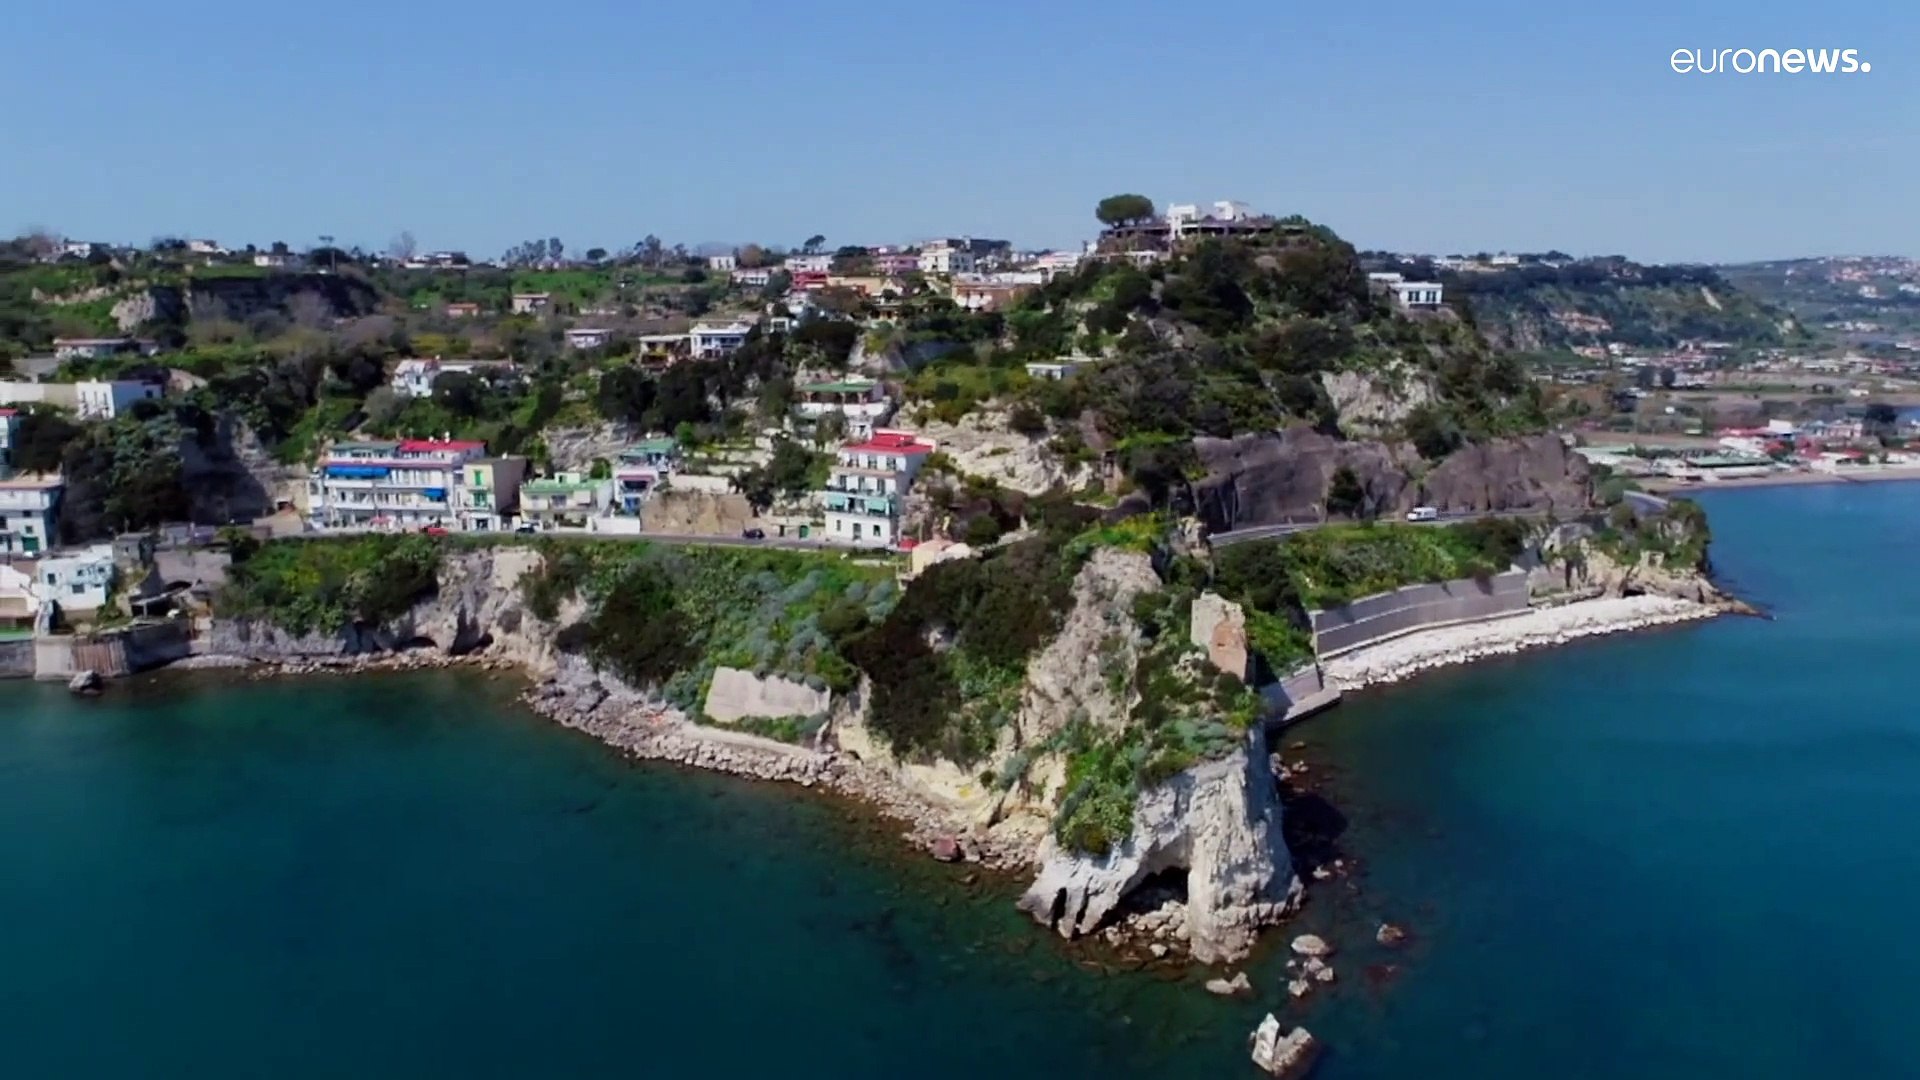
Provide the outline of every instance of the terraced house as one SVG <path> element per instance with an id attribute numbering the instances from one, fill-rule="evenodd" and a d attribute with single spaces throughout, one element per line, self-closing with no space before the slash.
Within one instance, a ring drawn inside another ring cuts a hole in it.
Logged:
<path id="1" fill-rule="evenodd" d="M 906 431 L 879 429 L 870 438 L 841 446 L 822 499 L 827 523 L 825 540 L 862 547 L 890 547 L 898 542 L 905 497 L 917 473 L 937 444 Z"/>
<path id="2" fill-rule="evenodd" d="M 555 475 L 525 482 L 520 489 L 519 516 L 522 523 L 531 523 L 543 530 L 559 528 L 590 528 L 594 519 L 608 512 L 614 482 L 611 478 L 594 479 L 577 472 L 562 472 Z"/>
<path id="3" fill-rule="evenodd" d="M 430 526 L 458 527 L 459 495 L 465 484 L 464 466 L 485 456 L 485 444 L 477 440 L 417 440 L 344 442 L 331 445 L 309 480 L 309 514 L 316 527 L 414 529 Z"/>
<path id="4" fill-rule="evenodd" d="M 794 409 L 801 418 L 816 422 L 830 414 L 844 417 L 847 433 L 863 440 L 871 435 L 878 424 L 885 422 L 892 413 L 894 405 L 883 384 L 874 380 L 857 378 L 848 380 L 804 383 L 795 388 L 797 399 Z"/>

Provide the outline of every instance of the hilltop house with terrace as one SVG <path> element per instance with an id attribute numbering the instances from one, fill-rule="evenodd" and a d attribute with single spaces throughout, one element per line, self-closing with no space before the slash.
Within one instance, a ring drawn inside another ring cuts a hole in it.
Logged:
<path id="1" fill-rule="evenodd" d="M 520 378 L 520 370 L 513 361 L 464 359 L 452 360 L 414 358 L 402 360 L 397 363 L 390 378 L 390 384 L 395 393 L 404 397 L 431 397 L 434 381 L 443 373 L 463 373 L 476 375 L 494 381 Z"/>
<path id="2" fill-rule="evenodd" d="M 822 497 L 827 523 L 824 540 L 861 547 L 890 547 L 898 543 L 904 500 L 916 475 L 937 444 L 906 431 L 878 429 L 868 438 L 841 446 Z"/>
<path id="3" fill-rule="evenodd" d="M 523 293 L 512 295 L 510 299 L 510 309 L 513 314 L 544 314 L 552 307 L 552 298 L 550 293 Z"/>
<path id="4" fill-rule="evenodd" d="M 416 529 L 429 526 L 456 527 L 467 463 L 485 457 L 485 444 L 476 440 L 417 440 L 341 442 L 330 447 L 309 478 L 309 514 L 315 526 L 326 528 Z"/>
<path id="5" fill-rule="evenodd" d="M 741 348 L 754 326 L 754 322 L 746 318 L 736 318 L 724 321 L 697 321 L 687 336 L 691 354 L 695 359 L 712 359 L 727 356 Z"/>
<path id="6" fill-rule="evenodd" d="M 849 380 L 804 383 L 794 388 L 798 400 L 793 409 L 802 418 L 816 422 L 830 414 L 844 417 L 847 432 L 856 438 L 865 439 L 872 435 L 876 426 L 883 423 L 891 416 L 895 405 L 882 383 L 869 379 L 854 378 Z"/>
<path id="7" fill-rule="evenodd" d="M 681 463 L 677 441 L 668 437 L 644 440 L 623 450 L 613 468 L 613 505 L 616 513 L 637 517 L 645 501 Z"/>

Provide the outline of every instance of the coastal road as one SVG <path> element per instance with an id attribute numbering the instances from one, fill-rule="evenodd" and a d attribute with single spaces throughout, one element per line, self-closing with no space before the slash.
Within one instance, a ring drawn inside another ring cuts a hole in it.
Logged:
<path id="1" fill-rule="evenodd" d="M 1244 528 L 1210 535 L 1207 542 L 1214 548 L 1252 541 L 1272 539 L 1334 525 L 1350 524 L 1354 522 L 1315 519 Z M 1541 510 L 1521 511 L 1467 512 L 1449 512 L 1430 520 L 1405 523 L 1420 525 L 1445 525 L 1486 518 L 1541 519 L 1547 517 L 1551 511 Z M 1405 520 L 1384 518 L 1380 520 Z"/>

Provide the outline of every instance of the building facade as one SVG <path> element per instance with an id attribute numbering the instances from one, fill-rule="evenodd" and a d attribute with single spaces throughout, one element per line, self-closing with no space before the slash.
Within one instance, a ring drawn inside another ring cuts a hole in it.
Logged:
<path id="1" fill-rule="evenodd" d="M 688 336 L 691 355 L 698 359 L 709 359 L 727 356 L 741 348 L 754 325 L 747 320 L 737 319 L 727 322 L 696 322 Z"/>
<path id="2" fill-rule="evenodd" d="M 37 563 L 35 576 L 40 600 L 54 602 L 64 611 L 92 611 L 107 605 L 116 573 L 112 544 L 97 544 L 78 552 L 41 558 Z"/>
<path id="3" fill-rule="evenodd" d="M 13 472 L 14 450 L 18 437 L 19 416 L 15 409 L 0 408 L 0 479 L 6 479 Z"/>
<path id="4" fill-rule="evenodd" d="M 521 522 L 534 524 L 542 530 L 561 528 L 589 528 L 592 520 L 608 510 L 612 496 L 613 479 L 592 479 L 579 472 L 562 472 L 553 476 L 527 481 L 521 484 L 518 515 Z"/>
<path id="5" fill-rule="evenodd" d="M 868 439 L 841 446 L 823 497 L 827 525 L 824 540 L 860 547 L 890 547 L 898 543 L 905 498 L 916 475 L 937 444 L 908 432 L 880 428 Z"/>
<path id="6" fill-rule="evenodd" d="M 59 477 L 22 477 L 0 480 L 0 555 L 37 555 L 52 549 L 57 536 L 56 513 L 64 487 Z"/>
<path id="7" fill-rule="evenodd" d="M 456 490 L 456 518 L 460 532 L 484 532 L 503 531 L 507 526 L 507 518 L 517 509 L 519 493 L 528 469 L 528 460 L 523 457 L 483 457 L 469 460 L 462 467 L 461 483 Z"/>
<path id="8" fill-rule="evenodd" d="M 544 314 L 552 307 L 551 294 L 545 293 L 513 294 L 510 299 L 510 309 L 513 314 Z"/>
<path id="9" fill-rule="evenodd" d="M 347 441 L 331 446 L 309 479 L 309 514 L 316 525 L 325 528 L 417 529 L 430 526 L 457 527 L 458 492 L 464 485 L 463 466 L 485 455 L 485 445 L 477 441 L 447 440 Z"/>
<path id="10" fill-rule="evenodd" d="M 805 273 L 826 273 L 831 270 L 833 258 L 831 254 L 813 253 L 803 253 L 788 256 L 783 265 L 790 274 Z"/>
<path id="11" fill-rule="evenodd" d="M 884 423 L 893 412 L 894 404 L 883 383 L 868 379 L 852 379 L 843 381 L 805 383 L 794 388 L 798 399 L 794 407 L 796 415 L 815 422 L 829 415 L 840 415 L 845 419 L 847 433 L 857 439 L 865 439 L 871 436 L 878 425 Z"/>

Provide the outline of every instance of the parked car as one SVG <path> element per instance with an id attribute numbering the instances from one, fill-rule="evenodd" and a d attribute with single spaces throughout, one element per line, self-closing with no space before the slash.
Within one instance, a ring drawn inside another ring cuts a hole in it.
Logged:
<path id="1" fill-rule="evenodd" d="M 439 525 L 429 525 L 423 527 L 420 531 L 424 534 L 433 537 L 444 537 L 448 535 L 449 531 L 446 527 Z"/>
<path id="2" fill-rule="evenodd" d="M 539 529 L 536 523 L 528 521 L 518 523 L 514 528 L 513 533 L 521 535 L 532 535 L 537 533 Z"/>
<path id="3" fill-rule="evenodd" d="M 766 535 L 763 529 L 757 528 L 749 528 L 742 531 L 742 538 L 748 540 L 764 540 Z"/>
<path id="4" fill-rule="evenodd" d="M 1429 506 L 1419 506 L 1409 511 L 1406 515 L 1406 520 L 1410 522 L 1430 522 L 1439 520 L 1439 513 L 1437 508 Z"/>

